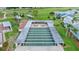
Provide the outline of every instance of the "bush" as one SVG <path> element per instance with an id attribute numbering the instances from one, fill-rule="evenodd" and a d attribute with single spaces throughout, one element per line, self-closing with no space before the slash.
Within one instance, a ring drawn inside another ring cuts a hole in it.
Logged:
<path id="1" fill-rule="evenodd" d="M 3 43 L 3 50 L 6 50 L 4 51 L 8 50 L 9 44 L 9 42 L 7 41 Z"/>
<path id="2" fill-rule="evenodd" d="M 1 18 L 4 14 L 4 12 L 3 14 L 0 10 L 0 16 Z"/>
<path id="3" fill-rule="evenodd" d="M 3 49 L 4 48 L 0 47 L 0 51 L 3 51 Z"/>
<path id="4" fill-rule="evenodd" d="M 18 15 L 18 12 L 14 12 L 13 14 L 14 16 Z"/>
<path id="5" fill-rule="evenodd" d="M 14 50 L 16 48 L 16 44 L 14 44 L 13 46 Z"/>
<path id="6" fill-rule="evenodd" d="M 54 15 L 54 12 L 50 12 L 49 15 Z"/>
<path id="7" fill-rule="evenodd" d="M 38 10 L 37 9 L 33 9 L 33 14 L 32 12 L 33 16 L 37 16 L 38 14 Z"/>
<path id="8" fill-rule="evenodd" d="M 61 23 L 60 19 L 56 20 L 55 19 L 54 24 L 55 26 L 59 26 L 62 22 Z"/>

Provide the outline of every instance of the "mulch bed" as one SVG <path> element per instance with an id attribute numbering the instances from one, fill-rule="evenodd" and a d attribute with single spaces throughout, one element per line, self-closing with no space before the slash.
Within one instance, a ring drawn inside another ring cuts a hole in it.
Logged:
<path id="1" fill-rule="evenodd" d="M 23 20 L 19 25 L 19 29 L 23 29 L 26 24 L 28 21 L 29 20 Z"/>
<path id="2" fill-rule="evenodd" d="M 65 48 L 70 48 L 71 46 L 66 44 L 64 47 Z"/>
<path id="3" fill-rule="evenodd" d="M 79 41 L 76 39 L 74 39 L 74 41 L 77 47 L 79 48 Z"/>

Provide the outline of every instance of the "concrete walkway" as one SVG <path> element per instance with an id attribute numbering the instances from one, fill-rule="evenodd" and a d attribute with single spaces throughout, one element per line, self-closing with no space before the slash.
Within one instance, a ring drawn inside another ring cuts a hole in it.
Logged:
<path id="1" fill-rule="evenodd" d="M 19 46 L 14 50 L 17 51 L 64 51 L 63 47 L 60 45 L 56 46 Z M 62 47 L 62 48 L 61 49 L 61 47 Z"/>

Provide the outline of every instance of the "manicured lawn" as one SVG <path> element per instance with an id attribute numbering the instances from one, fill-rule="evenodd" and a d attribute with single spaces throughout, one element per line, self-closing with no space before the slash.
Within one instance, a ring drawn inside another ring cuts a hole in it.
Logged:
<path id="1" fill-rule="evenodd" d="M 18 25 L 14 19 L 12 18 L 8 20 L 10 21 L 12 25 L 12 30 L 14 31 L 10 32 L 5 33 L 6 39 L 8 39 L 12 36 L 16 35 L 18 32 Z"/>
<path id="2" fill-rule="evenodd" d="M 34 19 L 39 20 L 48 20 L 48 16 L 50 12 L 59 11 L 64 11 L 70 9 L 68 8 L 40 8 L 42 9 L 38 8 L 37 11 L 38 9 L 38 16 L 33 19 L 36 20 Z"/>
<path id="3" fill-rule="evenodd" d="M 79 47 L 78 49 L 75 43 L 72 38 L 71 38 L 67 36 L 66 35 L 66 31 L 65 30 L 61 25 L 61 24 L 58 23 L 61 23 L 60 19 L 59 21 L 57 20 L 54 21 L 55 25 L 57 22 L 59 25 L 57 26 L 55 26 L 57 30 L 61 36 L 64 41 L 65 44 L 69 46 L 68 48 L 64 48 L 65 51 L 79 51 Z"/>

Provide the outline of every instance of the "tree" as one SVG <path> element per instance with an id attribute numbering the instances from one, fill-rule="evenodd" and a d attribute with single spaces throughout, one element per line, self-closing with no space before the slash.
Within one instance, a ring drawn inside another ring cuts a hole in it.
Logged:
<path id="1" fill-rule="evenodd" d="M 48 19 L 53 20 L 55 20 L 56 19 L 54 13 L 55 12 L 50 12 L 48 16 Z"/>
<path id="2" fill-rule="evenodd" d="M 20 7 L 18 7 L 6 7 L 6 9 L 16 9 Z"/>
<path id="3" fill-rule="evenodd" d="M 15 16 L 19 14 L 16 12 L 13 13 L 14 17 Z"/>
<path id="4" fill-rule="evenodd" d="M 4 51 L 8 51 L 9 46 L 9 42 L 7 41 L 3 43 L 3 49 Z"/>
<path id="5" fill-rule="evenodd" d="M 0 13 L 0 17 L 2 18 L 4 14 L 1 10 Z"/>
<path id="6" fill-rule="evenodd" d="M 33 16 L 38 16 L 38 11 L 35 7 L 33 10 L 33 14 L 32 12 Z"/>
<path id="7" fill-rule="evenodd" d="M 54 14 L 54 12 L 51 12 L 48 14 L 53 16 Z"/>
<path id="8" fill-rule="evenodd" d="M 67 24 L 67 28 L 66 37 L 68 35 L 70 38 L 72 36 L 72 32 L 71 31 L 72 25 L 71 24 Z"/>

